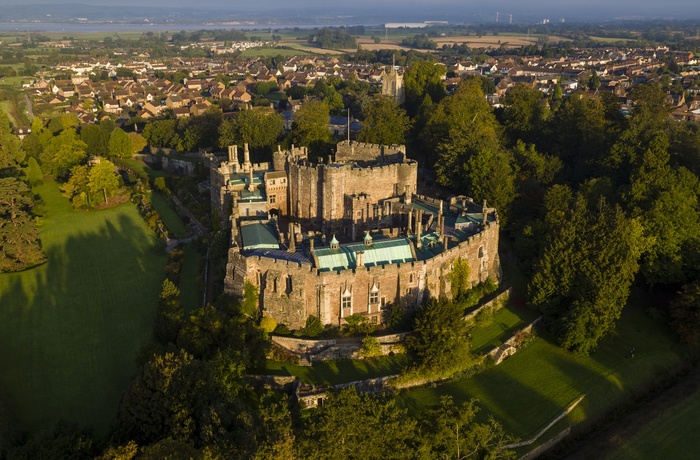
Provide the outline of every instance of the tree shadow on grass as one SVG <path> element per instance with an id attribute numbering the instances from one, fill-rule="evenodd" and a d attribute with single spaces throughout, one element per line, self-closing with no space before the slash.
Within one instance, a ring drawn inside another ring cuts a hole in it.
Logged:
<path id="1" fill-rule="evenodd" d="M 0 387 L 16 405 L 19 427 L 32 433 L 51 428 L 60 419 L 72 420 L 102 436 L 106 435 L 122 394 L 131 379 L 139 349 L 150 340 L 159 286 L 164 276 L 165 255 L 161 245 L 150 232 L 130 204 L 113 209 L 90 213 L 74 213 L 71 228 L 62 243 L 47 248 L 48 263 L 21 273 L 0 275 L 0 379 Z"/>

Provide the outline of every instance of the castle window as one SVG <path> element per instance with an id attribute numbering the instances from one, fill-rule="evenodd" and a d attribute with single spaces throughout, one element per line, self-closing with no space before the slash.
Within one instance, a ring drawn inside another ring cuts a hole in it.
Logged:
<path id="1" fill-rule="evenodd" d="M 369 303 L 372 304 L 378 304 L 379 302 L 379 293 L 378 291 L 376 292 L 370 292 L 369 297 Z"/>
<path id="2" fill-rule="evenodd" d="M 275 185 L 275 181 L 273 178 L 271 181 L 270 179 L 269 185 Z"/>
<path id="3" fill-rule="evenodd" d="M 409 273 L 409 282 L 412 283 L 414 282 L 414 276 L 412 272 L 410 275 Z"/>
<path id="4" fill-rule="evenodd" d="M 478 257 L 480 258 L 484 257 L 484 255 L 483 246 L 481 246 L 480 248 L 479 246 L 478 253 Z"/>
<path id="5" fill-rule="evenodd" d="M 273 204 L 276 203 L 276 195 L 270 195 L 269 198 L 269 203 Z"/>
<path id="6" fill-rule="evenodd" d="M 287 295 L 291 294 L 292 290 L 292 276 L 290 275 L 289 274 L 286 278 L 286 293 Z"/>
<path id="7" fill-rule="evenodd" d="M 341 316 L 344 317 L 350 316 L 352 313 L 352 297 L 349 293 L 346 295 L 344 294 L 341 298 L 341 310 L 342 308 Z"/>

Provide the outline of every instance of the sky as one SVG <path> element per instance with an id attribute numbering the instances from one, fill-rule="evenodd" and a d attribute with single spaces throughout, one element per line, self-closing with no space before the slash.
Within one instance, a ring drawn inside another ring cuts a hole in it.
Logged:
<path id="1" fill-rule="evenodd" d="M 279 10 L 290 11 L 296 9 L 313 9 L 321 13 L 334 11 L 365 15 L 379 12 L 383 15 L 395 11 L 399 13 L 413 12 L 426 15 L 426 20 L 433 16 L 458 18 L 473 15 L 479 15 L 494 19 L 498 11 L 503 18 L 510 14 L 517 15 L 539 15 L 553 19 L 564 17 L 573 20 L 580 16 L 606 18 L 642 16 L 649 17 L 683 19 L 700 18 L 700 0 L 519 0 L 442 0 L 291 0 L 147 0 L 59 0 L 0 0 L 0 6 L 23 4 L 56 4 L 75 3 L 104 6 L 131 5 L 142 5 L 152 7 L 173 7 L 207 9 L 223 9 L 233 12 L 257 12 L 261 11 L 272 12 Z"/>

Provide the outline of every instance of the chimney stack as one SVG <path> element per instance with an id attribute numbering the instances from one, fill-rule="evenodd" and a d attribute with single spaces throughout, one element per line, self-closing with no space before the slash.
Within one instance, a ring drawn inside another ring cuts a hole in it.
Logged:
<path id="1" fill-rule="evenodd" d="M 293 222 L 289 222 L 288 227 L 289 237 L 288 252 L 292 253 L 296 252 L 295 239 L 295 225 Z"/>
<path id="2" fill-rule="evenodd" d="M 356 267 L 356 269 L 359 269 L 364 268 L 364 251 L 359 251 L 355 253 Z"/>
<path id="3" fill-rule="evenodd" d="M 236 163 L 238 162 L 237 151 L 237 145 L 230 145 L 232 146 L 228 146 L 228 159 L 229 163 Z"/>

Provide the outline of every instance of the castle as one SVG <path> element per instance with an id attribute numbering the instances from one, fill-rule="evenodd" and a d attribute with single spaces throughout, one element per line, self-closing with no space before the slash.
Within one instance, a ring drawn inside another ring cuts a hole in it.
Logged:
<path id="1" fill-rule="evenodd" d="M 325 324 L 342 325 L 348 316 L 358 314 L 375 323 L 381 323 L 384 311 L 392 304 L 415 306 L 428 296 L 452 298 L 450 273 L 457 258 L 469 262 L 469 284 L 499 278 L 498 238 L 499 224 L 496 212 L 463 196 L 457 196 L 445 201 L 417 194 L 418 164 L 406 157 L 404 146 L 383 146 L 344 141 L 338 144 L 335 156 L 314 164 L 309 161 L 307 149 L 292 146 L 290 150 L 273 152 L 272 163 L 251 163 L 248 146 L 244 145 L 243 162 L 239 162 L 237 145 L 229 147 L 227 160 L 211 167 L 211 188 L 212 208 L 223 217 L 231 210 L 232 235 L 225 280 L 225 292 L 242 296 L 247 282 L 257 287 L 261 312 L 294 329 L 303 327 L 309 315 L 316 315 Z"/>

